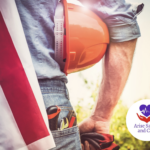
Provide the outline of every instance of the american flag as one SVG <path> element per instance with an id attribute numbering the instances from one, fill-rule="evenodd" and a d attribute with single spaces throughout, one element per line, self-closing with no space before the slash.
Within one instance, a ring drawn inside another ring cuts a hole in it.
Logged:
<path id="1" fill-rule="evenodd" d="M 55 147 L 55 145 L 51 132 L 48 127 L 48 122 L 43 100 L 37 80 L 37 78 L 34 70 L 29 51 L 23 30 L 17 9 L 16 5 L 14 0 L 0 0 L 0 149 L 5 150 L 47 150 L 51 148 Z"/>

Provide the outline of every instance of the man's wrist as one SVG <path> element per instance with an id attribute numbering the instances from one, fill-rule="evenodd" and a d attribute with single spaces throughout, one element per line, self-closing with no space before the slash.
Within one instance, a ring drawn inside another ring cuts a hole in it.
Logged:
<path id="1" fill-rule="evenodd" d="M 100 111 L 100 110 L 95 108 L 92 112 L 91 114 L 91 118 L 96 121 L 101 121 L 108 122 L 111 118 L 113 114 L 113 110 L 109 107 L 109 111 L 104 111 L 106 110 Z M 114 108 L 113 106 L 112 108 Z"/>
<path id="2" fill-rule="evenodd" d="M 103 117 L 102 117 L 98 115 L 93 114 L 89 117 L 93 120 L 96 121 L 105 122 L 107 123 L 111 120 L 106 117 L 107 118 Z"/>

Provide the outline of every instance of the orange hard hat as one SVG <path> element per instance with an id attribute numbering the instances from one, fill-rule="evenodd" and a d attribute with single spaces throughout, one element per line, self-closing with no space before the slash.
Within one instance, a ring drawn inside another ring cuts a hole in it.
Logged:
<path id="1" fill-rule="evenodd" d="M 60 66 L 62 71 L 67 75 L 67 74 L 83 70 L 88 68 L 99 62 L 104 55 L 106 50 L 109 43 L 109 34 L 108 29 L 105 23 L 93 12 L 85 7 L 81 5 L 69 3 L 68 4 L 66 0 L 63 0 L 64 18 L 64 22 L 63 22 L 59 25 L 58 25 L 61 21 L 60 16 L 55 18 L 55 26 L 55 31 L 56 31 L 55 35 L 57 39 L 55 37 L 55 57 Z M 61 32 L 60 33 L 59 29 L 65 31 Z M 63 38 L 61 38 L 62 33 L 63 34 Z M 60 8 L 58 12 L 56 13 L 60 12 Z M 58 33 L 56 30 L 57 27 Z"/>

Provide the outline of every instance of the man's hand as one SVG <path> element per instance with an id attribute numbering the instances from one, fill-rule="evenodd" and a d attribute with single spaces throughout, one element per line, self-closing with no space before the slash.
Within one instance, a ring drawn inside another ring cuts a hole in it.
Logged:
<path id="1" fill-rule="evenodd" d="M 96 132 L 101 134 L 102 133 L 109 134 L 109 121 L 107 121 L 102 119 L 100 119 L 104 121 L 96 121 L 96 117 L 92 116 L 90 116 L 90 117 L 86 119 L 79 124 L 80 133 L 81 133 Z"/>
<path id="2" fill-rule="evenodd" d="M 109 133 L 109 123 L 107 122 L 96 121 L 91 117 L 90 117 L 86 119 L 79 124 L 79 127 L 80 133 L 97 132 L 98 133 Z M 86 141 L 85 142 L 84 144 L 85 145 L 81 144 L 82 146 L 82 150 L 96 150 L 93 146 Z"/>

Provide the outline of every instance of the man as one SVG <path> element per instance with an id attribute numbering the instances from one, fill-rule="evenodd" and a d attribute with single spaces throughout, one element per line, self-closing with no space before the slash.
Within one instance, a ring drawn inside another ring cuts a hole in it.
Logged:
<path id="1" fill-rule="evenodd" d="M 124 87 L 130 71 L 134 52 L 136 44 L 137 38 L 140 37 L 140 31 L 138 25 L 136 21 L 136 16 L 142 9 L 144 5 L 134 6 L 127 3 L 123 0 L 81 0 L 81 2 L 87 4 L 89 8 L 102 18 L 107 25 L 109 29 L 111 42 L 108 48 L 103 61 L 103 79 L 101 84 L 97 102 L 93 111 L 92 115 L 81 123 L 79 127 L 81 133 L 88 132 L 93 132 L 109 134 L 109 123 L 115 106 L 121 94 Z M 33 63 L 37 76 L 43 97 L 46 108 L 53 105 L 58 105 L 61 109 L 61 111 L 58 122 L 64 117 L 66 117 L 69 111 L 73 109 L 70 103 L 67 89 L 65 84 L 67 83 L 67 79 L 64 73 L 60 69 L 59 65 L 57 63 L 54 59 L 54 19 L 55 9 L 59 0 L 15 0 L 22 23 L 26 38 L 28 44 L 32 59 Z M 65 130 L 52 132 L 56 145 L 57 146 L 53 150 L 59 149 L 72 150 L 81 150 L 81 146 L 80 142 L 79 131 L 77 126 L 73 127 Z M 88 150 L 89 144 L 87 143 L 85 144 L 86 150 Z"/>

